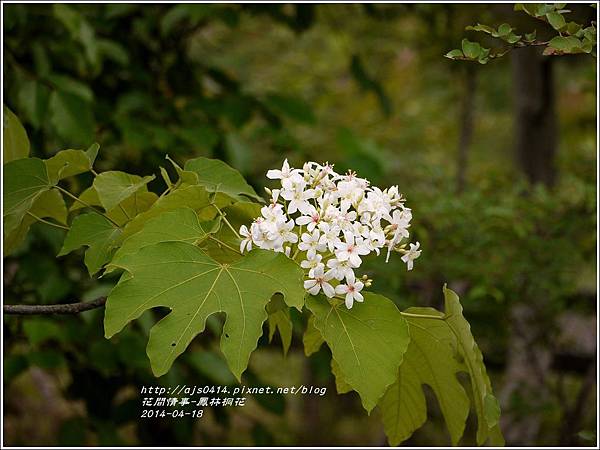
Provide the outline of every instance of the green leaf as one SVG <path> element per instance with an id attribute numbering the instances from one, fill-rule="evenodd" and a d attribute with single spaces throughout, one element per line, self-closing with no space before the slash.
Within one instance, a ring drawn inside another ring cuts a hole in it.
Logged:
<path id="1" fill-rule="evenodd" d="M 222 192 L 239 201 L 246 201 L 250 198 L 259 201 L 263 201 L 261 197 L 257 195 L 253 188 L 248 184 L 239 172 L 220 160 L 200 157 L 199 158 L 188 160 L 184 166 L 184 170 L 194 172 L 198 175 L 198 183 L 206 188 L 210 192 Z"/>
<path id="2" fill-rule="evenodd" d="M 138 191 L 120 203 L 114 208 L 106 212 L 106 215 L 120 226 L 124 225 L 140 214 L 146 211 L 158 200 L 158 196 L 152 192 Z M 83 202 L 73 201 L 69 211 L 75 211 L 86 207 L 82 202 L 91 206 L 102 206 L 97 193 L 93 186 L 91 186 L 83 191 L 78 198 Z"/>
<path id="3" fill-rule="evenodd" d="M 468 31 L 474 31 L 483 32 L 488 34 L 493 35 L 495 32 L 494 28 L 491 27 L 483 24 L 478 24 L 474 26 L 467 26 L 465 29 Z"/>
<path id="4" fill-rule="evenodd" d="M 553 11 L 548 13 L 547 12 L 546 17 L 549 23 L 555 30 L 559 31 L 563 29 L 566 25 L 566 22 L 562 14 L 561 14 L 557 12 Z"/>
<path id="5" fill-rule="evenodd" d="M 148 210 L 141 213 L 132 219 L 127 225 L 124 230 L 124 236 L 127 237 L 142 229 L 146 221 L 161 214 L 166 211 L 170 211 L 184 207 L 190 208 L 197 212 L 202 221 L 213 219 L 217 214 L 216 209 L 211 205 L 213 204 L 220 208 L 230 205 L 232 201 L 229 197 L 217 194 L 211 199 L 212 194 L 209 194 L 203 186 L 194 185 L 176 189 L 165 196 L 158 199 Z"/>
<path id="6" fill-rule="evenodd" d="M 445 314 L 446 322 L 457 338 L 459 352 L 463 357 L 471 379 L 471 384 L 475 406 L 478 418 L 477 441 L 478 445 L 482 445 L 489 437 L 491 445 L 504 445 L 504 440 L 497 424 L 500 411 L 499 408 L 495 409 L 490 407 L 493 395 L 491 384 L 483 362 L 483 356 L 472 335 L 469 324 L 462 314 L 462 307 L 456 293 L 444 286 L 445 308 Z"/>
<path id="7" fill-rule="evenodd" d="M 469 411 L 469 399 L 457 377 L 457 373 L 466 369 L 462 363 L 455 357 L 457 352 L 455 336 L 449 326 L 443 321 L 434 319 L 406 317 L 408 323 L 411 340 L 399 370 L 397 380 L 388 390 L 379 404 L 386 434 L 391 446 L 396 446 L 411 436 L 413 432 L 424 424 L 427 418 L 426 399 L 423 390 L 423 384 L 430 386 L 435 394 L 450 433 L 452 445 L 457 445 L 463 434 Z M 406 313 L 443 317 L 443 314 L 431 308 L 409 308 Z"/>
<path id="8" fill-rule="evenodd" d="M 4 106 L 3 131 L 3 159 L 4 164 L 10 161 L 29 157 L 30 143 L 26 131 L 18 118 L 8 107 Z"/>
<path id="9" fill-rule="evenodd" d="M 200 222 L 197 214 L 192 208 L 182 208 L 166 212 L 147 221 L 141 230 L 127 238 L 115 254 L 107 269 L 110 270 L 112 266 L 118 267 L 121 259 L 129 254 L 135 253 L 143 247 L 161 242 L 184 242 L 196 245 L 205 239 L 211 233 L 217 230 L 220 223 L 218 219 L 207 222 Z"/>
<path id="10" fill-rule="evenodd" d="M 298 98 L 276 94 L 266 96 L 265 102 L 269 108 L 276 113 L 280 113 L 296 121 L 308 124 L 312 124 L 316 123 L 316 119 L 310 105 Z"/>
<path id="11" fill-rule="evenodd" d="M 56 183 L 60 180 L 78 174 L 87 172 L 91 170 L 95 160 L 99 146 L 98 144 L 94 144 L 86 151 L 69 149 L 60 151 L 55 155 L 45 161 L 49 177 L 52 183 Z"/>
<path id="12" fill-rule="evenodd" d="M 304 352 L 307 357 L 318 351 L 324 342 L 323 338 L 320 331 L 315 327 L 315 316 L 311 314 L 307 322 L 307 327 L 304 333 L 303 338 Z"/>
<path id="13" fill-rule="evenodd" d="M 477 42 L 472 42 L 465 38 L 462 41 L 462 50 L 465 56 L 470 59 L 477 59 L 482 51 L 480 44 Z"/>
<path id="14" fill-rule="evenodd" d="M 548 43 L 548 47 L 544 52 L 546 54 L 553 54 L 557 53 L 561 54 L 566 53 L 583 53 L 582 42 L 574 36 L 569 36 L 565 37 L 561 36 L 556 36 Z M 549 50 L 548 52 L 545 51 Z"/>
<path id="15" fill-rule="evenodd" d="M 354 389 L 345 381 L 344 376 L 338 363 L 337 363 L 333 357 L 331 360 L 331 369 L 335 379 L 336 388 L 337 394 L 344 394 L 352 391 Z"/>
<path id="16" fill-rule="evenodd" d="M 536 37 L 536 30 L 533 31 L 533 32 L 525 34 L 525 41 L 527 42 L 531 42 L 535 41 Z"/>
<path id="17" fill-rule="evenodd" d="M 458 58 L 462 58 L 464 55 L 462 51 L 458 49 L 455 49 L 448 52 L 444 55 L 446 58 L 453 59 Z"/>
<path id="18" fill-rule="evenodd" d="M 4 202 L 3 209 L 4 231 L 5 235 L 13 231 L 19 226 L 27 212 L 31 209 L 32 205 L 39 195 L 51 188 L 51 185 L 44 162 L 40 159 L 36 158 L 26 158 L 8 162 L 4 165 L 3 196 Z"/>
<path id="19" fill-rule="evenodd" d="M 143 177 L 118 171 L 108 171 L 100 174 L 94 178 L 93 186 L 97 193 L 101 204 L 106 210 L 110 210 L 118 206 L 121 202 L 140 190 L 146 190 L 146 184 L 155 179 L 155 175 Z"/>
<path id="20" fill-rule="evenodd" d="M 517 42 L 521 39 L 522 36 L 521 35 L 517 35 L 513 33 L 510 33 L 502 39 L 509 43 L 513 44 Z"/>
<path id="21" fill-rule="evenodd" d="M 58 190 L 53 189 L 41 193 L 36 199 L 28 212 L 31 214 L 26 214 L 19 226 L 9 233 L 4 235 L 4 246 L 3 250 L 5 256 L 10 254 L 23 242 L 28 231 L 31 225 L 37 221 L 32 214 L 39 218 L 51 218 L 62 224 L 66 225 L 67 219 L 67 209 L 63 198 L 61 194 Z"/>
<path id="22" fill-rule="evenodd" d="M 508 35 L 509 34 L 510 34 L 513 29 L 508 23 L 503 23 L 498 27 L 497 32 L 498 37 L 503 37 Z"/>
<path id="23" fill-rule="evenodd" d="M 131 276 L 122 279 L 109 295 L 105 312 L 105 334 L 108 339 L 120 331 L 128 322 L 139 317 L 147 309 L 159 306 L 169 307 L 172 311 L 151 329 L 147 350 L 154 374 L 158 376 L 167 373 L 173 362 L 184 351 L 195 336 L 203 331 L 208 317 L 216 312 L 225 312 L 227 316 L 221 338 L 221 349 L 227 360 L 230 368 L 239 381 L 262 332 L 262 325 L 267 318 L 266 306 L 273 294 L 280 293 L 285 297 L 286 304 L 301 309 L 305 292 L 302 285 L 303 271 L 297 264 L 282 254 L 263 250 L 255 250 L 245 255 L 233 264 L 220 264 L 191 244 L 179 242 L 165 242 L 145 247 L 136 253 L 123 258 L 120 264 Z"/>
<path id="24" fill-rule="evenodd" d="M 391 300 L 377 294 L 365 293 L 363 303 L 355 303 L 352 309 L 347 309 L 343 303 L 338 300 L 329 301 L 323 296 L 308 296 L 307 306 L 315 316 L 315 325 L 332 351 L 333 356 L 344 375 L 345 381 L 359 393 L 364 408 L 370 412 L 384 394 L 386 390 L 396 379 L 397 372 L 409 342 L 408 327 L 400 312 Z"/>
<path id="25" fill-rule="evenodd" d="M 52 92 L 49 105 L 49 120 L 59 137 L 70 144 L 76 146 L 82 146 L 87 144 L 93 140 L 95 123 L 90 102 L 83 100 L 79 97 L 71 93 L 59 90 Z"/>
<path id="26" fill-rule="evenodd" d="M 291 344 L 293 327 L 290 314 L 289 308 L 285 303 L 281 295 L 279 294 L 275 294 L 267 305 L 266 309 L 268 314 L 269 342 L 271 342 L 276 330 L 278 330 L 281 338 L 284 356 L 286 356 Z"/>
<path id="27" fill-rule="evenodd" d="M 583 26 L 575 22 L 572 21 L 566 24 L 566 32 L 571 35 L 575 35 L 581 31 Z"/>
<path id="28" fill-rule="evenodd" d="M 110 259 L 114 250 L 120 243 L 122 231 L 106 218 L 96 213 L 87 213 L 75 217 L 67 234 L 62 248 L 57 256 L 65 255 L 82 246 L 87 246 L 84 261 L 87 268 L 91 276 L 98 272 Z"/>

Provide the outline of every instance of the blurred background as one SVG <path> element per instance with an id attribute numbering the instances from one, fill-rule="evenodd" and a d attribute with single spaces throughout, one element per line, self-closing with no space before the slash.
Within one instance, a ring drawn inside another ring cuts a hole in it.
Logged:
<path id="1" fill-rule="evenodd" d="M 397 257 L 370 261 L 368 269 L 375 279 L 373 289 L 390 297 L 402 308 L 415 305 L 441 307 L 443 282 L 459 293 L 503 410 L 501 425 L 509 445 L 596 445 L 596 59 L 588 55 L 545 58 L 536 50 L 522 49 L 485 66 L 443 58 L 465 35 L 474 41 L 483 37 L 464 31 L 466 25 L 509 23 L 525 33 L 535 28 L 541 38 L 551 30 L 506 4 L 268 5 L 4 4 L 4 102 L 25 124 L 34 156 L 47 158 L 61 149 L 101 144 L 96 170 L 121 170 L 140 175 L 158 174 L 167 154 L 179 163 L 196 156 L 219 158 L 240 170 L 261 193 L 268 168 L 280 167 L 284 157 L 297 166 L 308 160 L 335 162 L 337 170 L 351 168 L 381 187 L 398 184 L 413 212 L 413 237 L 424 250 L 411 273 Z M 145 352 L 148 329 L 154 321 L 152 311 L 109 342 L 103 336 L 101 308 L 75 316 L 51 317 L 4 316 L 4 444 L 22 445 L 387 445 L 377 410 L 368 417 L 355 393 L 336 395 L 327 348 L 305 359 L 302 346 L 303 318 L 297 314 L 292 349 L 284 360 L 277 336 L 270 345 L 264 335 L 244 377 L 245 385 L 311 384 L 329 387 L 326 397 L 256 396 L 244 408 L 208 409 L 202 419 L 140 419 L 142 385 L 229 384 L 234 382 L 216 345 L 215 331 L 200 335 L 164 378 L 153 378 Z M 42 304 L 90 300 L 107 293 L 115 280 L 89 278 L 80 252 L 56 259 L 64 237 L 63 231 L 37 223 L 19 251 L 4 259 L 4 302 Z M 429 421 L 405 445 L 449 445 L 449 440 L 435 397 L 429 397 Z M 574 18 L 588 24 L 596 13 L 586 5 L 569 5 Z M 70 191 L 80 192 L 92 181 L 84 175 L 70 180 Z M 462 445 L 474 445 L 474 417 L 470 417 Z M 149 188 L 163 190 L 159 178 Z"/>

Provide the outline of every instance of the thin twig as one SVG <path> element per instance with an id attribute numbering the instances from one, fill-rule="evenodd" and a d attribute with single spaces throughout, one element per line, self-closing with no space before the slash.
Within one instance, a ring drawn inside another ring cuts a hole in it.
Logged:
<path id="1" fill-rule="evenodd" d="M 89 302 L 82 302 L 67 304 L 45 305 L 3 305 L 3 310 L 4 314 L 19 315 L 40 315 L 63 314 L 77 314 L 86 311 L 104 306 L 107 297 L 101 297 Z"/>

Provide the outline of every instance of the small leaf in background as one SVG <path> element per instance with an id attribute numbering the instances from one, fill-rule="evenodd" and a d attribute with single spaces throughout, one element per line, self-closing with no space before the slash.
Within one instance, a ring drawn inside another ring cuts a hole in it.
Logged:
<path id="1" fill-rule="evenodd" d="M 544 54 L 552 54 L 575 53 L 581 53 L 585 51 L 582 48 L 582 42 L 574 36 L 556 36 L 548 42 L 548 47 L 545 49 Z"/>
<path id="2" fill-rule="evenodd" d="M 446 58 L 453 59 L 465 57 L 462 51 L 458 49 L 455 49 L 448 52 L 444 55 Z"/>
<path id="3" fill-rule="evenodd" d="M 254 157 L 253 151 L 238 133 L 230 132 L 225 137 L 225 149 L 227 154 L 227 158 L 233 166 L 239 169 L 241 173 L 245 174 L 251 170 Z"/>
<path id="4" fill-rule="evenodd" d="M 316 123 L 316 119 L 310 105 L 299 98 L 277 94 L 271 94 L 266 97 L 265 102 L 267 105 L 273 112 L 282 114 L 296 121 L 311 125 Z"/>
<path id="5" fill-rule="evenodd" d="M 339 128 L 336 138 L 336 142 L 344 154 L 343 160 L 336 166 L 342 169 L 354 169 L 373 182 L 376 182 L 381 179 L 384 173 L 385 161 L 385 150 L 381 148 L 372 140 L 362 139 L 355 134 L 349 128 Z"/>
<path id="6" fill-rule="evenodd" d="M 512 28 L 509 24 L 505 23 L 503 23 L 498 27 L 497 34 L 499 37 L 503 37 L 508 35 L 511 33 L 512 29 Z"/>
<path id="7" fill-rule="evenodd" d="M 186 356 L 186 360 L 196 371 L 204 376 L 212 382 L 222 386 L 226 386 L 235 384 L 236 380 L 228 366 L 226 361 L 217 353 L 205 351 L 192 351 Z"/>
<path id="8" fill-rule="evenodd" d="M 555 30 L 560 31 L 566 26 L 566 22 L 563 15 L 557 12 L 553 11 L 546 14 L 547 19 L 550 24 Z"/>
<path id="9" fill-rule="evenodd" d="M 78 80 L 67 75 L 53 73 L 47 76 L 48 81 L 57 89 L 64 92 L 75 96 L 86 102 L 94 102 L 94 97 L 93 92 L 88 85 Z"/>
<path id="10" fill-rule="evenodd" d="M 30 144 L 26 131 L 18 118 L 9 108 L 4 105 L 3 114 L 3 161 L 5 165 L 8 162 L 29 156 Z"/>
<path id="11" fill-rule="evenodd" d="M 322 296 L 308 296 L 306 304 L 315 317 L 314 325 L 321 333 L 348 384 L 359 393 L 364 408 L 369 412 L 374 408 L 389 386 L 396 380 L 397 372 L 409 343 L 410 339 L 406 322 L 393 302 L 385 297 L 371 293 L 365 293 L 364 303 L 355 303 L 352 309 L 347 309 L 343 303 L 332 303 Z"/>
<path id="12" fill-rule="evenodd" d="M 9 233 L 18 227 L 38 196 L 45 191 L 50 190 L 51 185 L 44 162 L 40 159 L 36 158 L 27 158 L 10 161 L 4 165 L 3 195 L 4 203 L 3 207 L 4 233 Z"/>
<path id="13" fill-rule="evenodd" d="M 52 320 L 52 319 L 40 317 L 34 317 L 32 318 L 27 318 L 23 320 L 23 330 L 29 342 L 33 347 L 50 340 L 62 341 L 66 339 L 65 330 L 57 322 Z"/>
<path id="14" fill-rule="evenodd" d="M 184 170 L 194 172 L 198 175 L 198 183 L 206 188 L 210 192 L 221 192 L 226 194 L 239 201 L 245 201 L 249 198 L 254 200 L 263 201 L 262 199 L 246 181 L 239 172 L 222 161 L 215 159 L 200 157 L 199 158 L 188 160 L 184 166 Z"/>
<path id="15" fill-rule="evenodd" d="M 50 97 L 49 116 L 49 120 L 57 133 L 64 141 L 74 146 L 83 146 L 94 140 L 94 130 L 95 124 L 91 104 L 75 95 L 64 91 L 57 90 L 52 92 Z"/>
<path id="16" fill-rule="evenodd" d="M 121 237 L 122 231 L 106 218 L 96 213 L 87 213 L 79 215 L 74 218 L 69 231 L 66 236 L 63 247 L 57 256 L 63 256 L 83 246 L 87 246 L 84 261 L 91 277 L 100 270 L 109 260 L 115 248 L 119 245 Z"/>
<path id="17" fill-rule="evenodd" d="M 289 308 L 285 303 L 282 296 L 279 294 L 275 294 L 267 305 L 266 308 L 268 314 L 269 342 L 271 342 L 274 336 L 275 331 L 279 331 L 283 349 L 284 356 L 286 356 L 291 344 L 293 328 Z"/>
<path id="18" fill-rule="evenodd" d="M 106 210 L 110 210 L 118 206 L 121 202 L 140 190 L 146 191 L 146 185 L 151 181 L 155 179 L 155 175 L 142 177 L 118 171 L 108 171 L 102 173 L 95 177 L 93 184 L 101 204 Z"/>
<path id="19" fill-rule="evenodd" d="M 274 293 L 282 293 L 287 305 L 302 309 L 305 294 L 302 284 L 302 269 L 283 254 L 256 249 L 231 264 L 221 264 L 211 258 L 196 246 L 181 242 L 163 242 L 145 247 L 136 253 L 123 257 L 119 265 L 131 276 L 122 279 L 109 295 L 105 311 L 105 334 L 108 339 L 117 333 L 129 322 L 137 318 L 147 309 L 159 306 L 171 307 L 171 312 L 151 329 L 147 350 L 154 374 L 160 376 L 168 372 L 175 359 L 184 352 L 194 337 L 205 329 L 206 318 L 217 312 L 225 312 L 227 316 L 221 338 L 221 348 L 231 370 L 239 381 L 246 368 L 250 356 L 262 334 L 262 325 L 267 318 L 266 305 Z"/>
<path id="20" fill-rule="evenodd" d="M 72 39 L 78 42 L 83 46 L 84 52 L 92 68 L 98 69 L 99 61 L 99 57 L 95 33 L 94 29 L 78 11 L 69 5 L 63 4 L 55 4 L 53 7 L 54 15 L 67 29 L 71 35 Z"/>
<path id="21" fill-rule="evenodd" d="M 19 110 L 23 112 L 23 119 L 29 122 L 36 129 L 42 126 L 47 115 L 48 106 L 50 94 L 50 89 L 42 83 L 36 80 L 26 79 L 20 85 L 18 93 L 18 98 Z"/>
<path id="22" fill-rule="evenodd" d="M 481 45 L 477 42 L 472 42 L 465 38 L 462 41 L 462 50 L 465 56 L 470 59 L 477 59 L 482 51 Z"/>
<path id="23" fill-rule="evenodd" d="M 357 55 L 353 55 L 351 60 L 350 71 L 352 75 L 359 85 L 364 90 L 373 92 L 377 97 L 382 111 L 386 117 L 390 116 L 392 112 L 392 104 L 381 83 L 367 73 L 361 58 Z"/>

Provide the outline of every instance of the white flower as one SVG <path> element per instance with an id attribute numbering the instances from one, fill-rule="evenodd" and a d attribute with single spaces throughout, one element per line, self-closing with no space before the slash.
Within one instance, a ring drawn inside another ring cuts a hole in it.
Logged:
<path id="1" fill-rule="evenodd" d="M 296 243 L 298 240 L 298 236 L 292 231 L 294 227 L 294 220 L 287 221 L 289 222 L 281 221 L 276 222 L 276 229 L 269 234 L 269 238 L 274 241 L 276 241 L 275 247 L 282 247 L 284 242 Z"/>
<path id="2" fill-rule="evenodd" d="M 315 229 L 311 234 L 307 233 L 303 233 L 301 237 L 301 241 L 298 245 L 299 249 L 307 252 L 307 256 L 309 259 L 314 257 L 317 251 L 321 252 L 325 250 L 326 246 L 320 243 L 320 234 L 318 229 Z"/>
<path id="3" fill-rule="evenodd" d="M 336 292 L 333 287 L 328 281 L 331 279 L 331 275 L 324 273 L 323 267 L 315 268 L 311 279 L 304 281 L 304 288 L 312 295 L 317 295 L 320 291 L 322 289 L 325 295 L 330 298 L 334 296 Z"/>
<path id="4" fill-rule="evenodd" d="M 239 232 L 240 236 L 244 237 L 240 244 L 240 252 L 243 253 L 247 250 L 247 251 L 251 251 L 252 249 L 252 235 L 251 233 L 246 226 L 247 225 L 242 225 L 240 228 Z"/>
<path id="5" fill-rule="evenodd" d="M 300 184 L 289 190 L 287 189 L 281 192 L 281 196 L 286 200 L 289 201 L 288 207 L 287 209 L 289 214 L 294 214 L 297 210 L 304 214 L 310 214 L 310 204 L 307 200 L 314 198 L 315 194 L 315 190 L 311 189 L 304 190 L 304 186 Z"/>
<path id="6" fill-rule="evenodd" d="M 335 225 L 331 225 L 326 222 L 321 222 L 319 225 L 319 229 L 321 230 L 322 234 L 320 238 L 320 244 L 326 245 L 329 251 L 333 253 L 335 248 L 335 244 L 341 243 L 340 237 L 339 239 L 340 228 Z"/>
<path id="7" fill-rule="evenodd" d="M 413 266 L 413 261 L 419 257 L 422 251 L 420 249 L 419 251 L 420 244 L 418 241 L 416 244 L 410 243 L 410 249 L 401 257 L 402 261 L 406 263 L 407 264 L 407 268 L 409 271 L 412 270 Z"/>
<path id="8" fill-rule="evenodd" d="M 308 232 L 312 232 L 319 223 L 321 218 L 320 214 L 315 207 L 309 204 L 308 213 L 305 215 L 301 216 L 296 219 L 296 224 L 302 226 L 307 225 Z"/>
<path id="9" fill-rule="evenodd" d="M 412 211 L 404 206 L 404 199 L 396 186 L 382 190 L 350 171 L 342 175 L 335 172 L 332 165 L 326 163 L 306 162 L 301 169 L 293 169 L 285 159 L 280 170 L 269 170 L 266 175 L 269 179 L 278 180 L 279 185 L 272 189 L 265 188 L 272 202 L 261 208 L 261 214 L 249 227 L 241 226 L 240 231 L 240 250 L 243 254 L 255 247 L 284 253 L 292 259 L 301 258 L 300 264 L 308 278 L 304 283 L 306 290 L 314 296 L 322 291 L 329 297 L 333 296 L 336 290 L 345 295 L 347 308 L 352 307 L 354 301 L 362 301 L 361 291 L 365 284 L 356 280 L 354 270 L 362 264 L 362 257 L 372 253 L 378 254 L 387 247 L 386 263 L 392 250 L 408 237 Z M 421 253 L 419 243 L 411 245 L 409 250 L 398 250 L 403 254 L 402 259 L 411 271 L 414 261 Z M 335 279 L 341 282 L 335 289 L 329 281 Z"/>
<path id="10" fill-rule="evenodd" d="M 322 255 L 318 254 L 317 254 L 312 258 L 310 258 L 306 260 L 303 260 L 300 264 L 302 268 L 309 269 L 308 275 L 311 277 L 314 277 L 314 273 L 315 269 L 319 268 L 323 270 L 324 268 L 324 264 L 320 261 L 322 261 Z"/>
<path id="11" fill-rule="evenodd" d="M 361 237 L 357 237 L 349 232 L 344 232 L 345 242 L 341 242 L 335 245 L 336 249 L 335 255 L 340 261 L 344 261 L 348 260 L 351 266 L 356 268 L 359 267 L 362 261 L 359 255 L 366 255 L 370 252 Z"/>
<path id="12" fill-rule="evenodd" d="M 348 260 L 344 261 L 341 261 L 335 258 L 332 258 L 327 261 L 327 265 L 330 269 L 328 272 L 332 274 L 332 277 L 338 280 L 342 280 L 343 278 L 347 278 L 354 275 L 354 273 L 350 265 Z"/>
<path id="13" fill-rule="evenodd" d="M 285 179 L 289 178 L 293 175 L 294 169 L 291 169 L 287 159 L 285 159 L 281 170 L 268 170 L 267 175 L 266 173 L 267 178 L 272 179 Z"/>
<path id="14" fill-rule="evenodd" d="M 363 295 L 359 292 L 363 289 L 364 285 L 361 281 L 356 281 L 354 275 L 350 276 L 352 277 L 346 279 L 346 284 L 340 284 L 335 288 L 335 292 L 339 295 L 345 295 L 345 304 L 348 309 L 351 309 L 354 301 L 361 302 L 364 300 Z"/>

